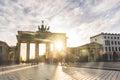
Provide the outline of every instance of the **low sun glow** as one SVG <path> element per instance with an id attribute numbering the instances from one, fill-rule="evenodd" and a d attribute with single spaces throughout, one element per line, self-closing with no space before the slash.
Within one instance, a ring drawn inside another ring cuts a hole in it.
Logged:
<path id="1" fill-rule="evenodd" d="M 34 43 L 30 43 L 30 59 L 34 59 L 35 57 L 35 44 Z"/>
<path id="2" fill-rule="evenodd" d="M 26 48 L 26 43 L 21 43 L 20 52 L 21 61 L 26 61 L 26 52 L 27 46 Z"/>
<path id="3" fill-rule="evenodd" d="M 50 51 L 53 51 L 54 49 L 54 48 L 53 44 L 50 44 Z"/>
<path id="4" fill-rule="evenodd" d="M 51 44 L 50 45 L 50 51 L 54 51 L 55 48 L 56 50 L 61 51 L 63 48 L 63 42 L 61 40 L 57 40 L 56 42 L 55 40 L 55 45 Z M 26 43 L 22 43 L 21 46 L 20 50 L 21 48 L 20 53 L 21 59 L 22 61 L 26 61 L 26 56 L 27 58 L 26 54 L 27 56 L 27 50 L 26 52 L 27 48 L 27 44 Z M 34 43 L 30 43 L 30 56 L 29 54 L 30 58 L 30 59 L 34 59 L 35 57 L 35 44 Z M 39 44 L 39 55 L 44 55 L 46 52 L 46 44 Z"/>
<path id="5" fill-rule="evenodd" d="M 39 44 L 39 55 L 44 55 L 46 51 L 46 45 L 44 44 Z"/>
<path id="6" fill-rule="evenodd" d="M 62 51 L 63 45 L 62 41 L 59 40 L 55 42 L 55 48 L 60 51 L 61 49 Z"/>

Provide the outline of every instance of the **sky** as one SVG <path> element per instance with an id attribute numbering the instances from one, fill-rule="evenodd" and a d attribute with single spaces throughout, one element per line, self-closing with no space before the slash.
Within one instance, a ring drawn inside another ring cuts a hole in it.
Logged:
<path id="1" fill-rule="evenodd" d="M 50 30 L 51 32 L 66 33 L 67 37 L 68 37 L 67 41 L 67 45 L 71 47 L 74 47 L 82 45 L 90 42 L 90 37 L 98 34 L 102 32 L 109 33 L 120 33 L 120 0 L 0 0 L 0 41 L 5 41 L 9 46 L 13 46 L 16 45 L 17 41 L 16 36 L 18 34 L 17 31 L 37 31 L 38 29 L 38 25 L 41 25 L 41 20 L 45 20 L 45 24 L 50 26 Z"/>

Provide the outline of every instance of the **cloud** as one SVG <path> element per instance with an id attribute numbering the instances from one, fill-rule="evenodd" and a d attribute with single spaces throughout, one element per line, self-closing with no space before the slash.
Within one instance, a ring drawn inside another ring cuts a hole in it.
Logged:
<path id="1" fill-rule="evenodd" d="M 46 24 L 50 25 L 51 27 L 51 29 L 50 30 L 54 32 L 62 32 L 67 33 L 68 38 L 68 42 L 69 46 L 78 46 L 89 42 L 89 37 L 90 37 L 99 33 L 104 32 L 115 32 L 115 31 L 119 32 L 118 29 L 120 29 L 118 26 L 120 26 L 119 21 L 120 21 L 119 16 L 120 18 L 120 0 L 115 0 L 117 1 L 112 0 L 106 1 L 108 0 L 30 0 L 32 1 L 24 0 L 0 0 L 0 40 L 6 41 L 9 45 L 15 45 L 17 42 L 16 38 L 17 32 L 18 30 L 35 31 L 37 30 L 37 26 L 41 24 L 41 20 L 46 20 Z M 9 33 L 9 36 L 5 36 L 8 35 Z"/>
<path id="2" fill-rule="evenodd" d="M 95 12 L 102 12 L 112 9 L 116 7 L 116 5 L 120 5 L 120 0 L 115 0 L 117 1 L 112 0 L 106 1 L 108 0 L 101 0 L 101 2 L 95 7 L 93 7 L 92 11 Z"/>

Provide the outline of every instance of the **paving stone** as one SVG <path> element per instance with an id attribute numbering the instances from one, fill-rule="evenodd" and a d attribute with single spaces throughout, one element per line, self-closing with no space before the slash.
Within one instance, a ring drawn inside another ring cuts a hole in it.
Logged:
<path id="1" fill-rule="evenodd" d="M 25 68 L 23 68 L 23 67 L 18 69 L 17 67 L 17 69 L 13 69 L 13 71 L 10 70 L 6 71 L 0 72 L 0 80 L 74 80 L 74 79 L 64 72 L 62 70 L 62 66 L 51 65 L 47 64 L 41 64 L 37 66 L 25 66 Z"/>
<path id="2" fill-rule="evenodd" d="M 77 80 L 120 80 L 120 72 L 118 71 L 107 70 L 95 69 L 83 68 L 73 67 L 69 67 L 62 70 Z"/>

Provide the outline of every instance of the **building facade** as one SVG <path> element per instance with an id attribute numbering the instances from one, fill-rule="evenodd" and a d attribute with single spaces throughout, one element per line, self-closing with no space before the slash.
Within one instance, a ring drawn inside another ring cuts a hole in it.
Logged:
<path id="1" fill-rule="evenodd" d="M 17 52 L 17 47 L 15 46 L 10 46 L 9 48 L 9 52 L 8 59 L 11 64 L 14 64 L 17 58 L 16 56 L 17 56 L 16 50 Z"/>
<path id="2" fill-rule="evenodd" d="M 0 64 L 6 64 L 8 61 L 9 48 L 9 46 L 7 45 L 8 44 L 2 41 L 0 41 Z"/>
<path id="3" fill-rule="evenodd" d="M 118 61 L 120 58 L 120 34 L 116 34 L 106 33 L 102 33 L 97 35 L 96 35 L 92 37 L 90 37 L 90 42 L 95 42 L 101 44 L 103 46 L 104 54 L 107 54 L 107 60 L 113 60 L 114 58 L 114 54 L 115 52 L 118 56 Z M 116 58 L 117 58 L 117 57 L 116 56 Z"/>
<path id="4" fill-rule="evenodd" d="M 76 49 L 76 54 L 79 60 L 79 62 L 82 61 L 80 62 L 89 61 L 101 61 L 103 52 L 103 48 L 101 44 L 93 42 L 92 43 L 84 44 L 86 45 L 78 46 Z"/>
<path id="5" fill-rule="evenodd" d="M 22 53 L 25 56 L 24 59 L 25 62 L 29 62 L 31 58 L 29 57 L 32 55 L 33 55 L 33 59 L 38 60 L 39 54 L 41 52 L 40 49 L 41 51 L 39 44 L 45 44 L 45 57 L 48 62 L 51 58 L 52 56 L 52 58 L 56 56 L 51 54 L 53 53 L 52 52 L 61 53 L 65 53 L 66 51 L 66 42 L 67 36 L 66 38 L 66 33 L 54 33 L 49 31 L 49 28 L 51 27 L 44 25 L 44 24 L 43 22 L 41 26 L 38 26 L 38 31 L 32 32 L 34 31 L 18 31 L 17 38 L 18 43 L 17 44 L 17 60 L 18 58 L 17 62 L 21 62 L 19 61 L 23 60 Z M 58 51 L 56 48 L 56 47 L 60 49 Z M 52 47 L 52 51 L 51 52 L 51 47 Z M 24 46 L 21 45 L 24 44 Z M 33 47 L 30 46 L 33 45 Z M 59 55 L 58 53 L 57 56 Z M 57 46 L 56 44 L 57 42 Z M 24 47 L 25 46 L 27 47 Z M 59 51 L 60 50 L 62 51 Z"/>
<path id="6" fill-rule="evenodd" d="M 66 60 L 65 60 L 67 63 L 72 62 L 76 62 L 78 58 L 77 53 L 76 54 L 77 47 L 67 47 L 67 51 Z"/>

